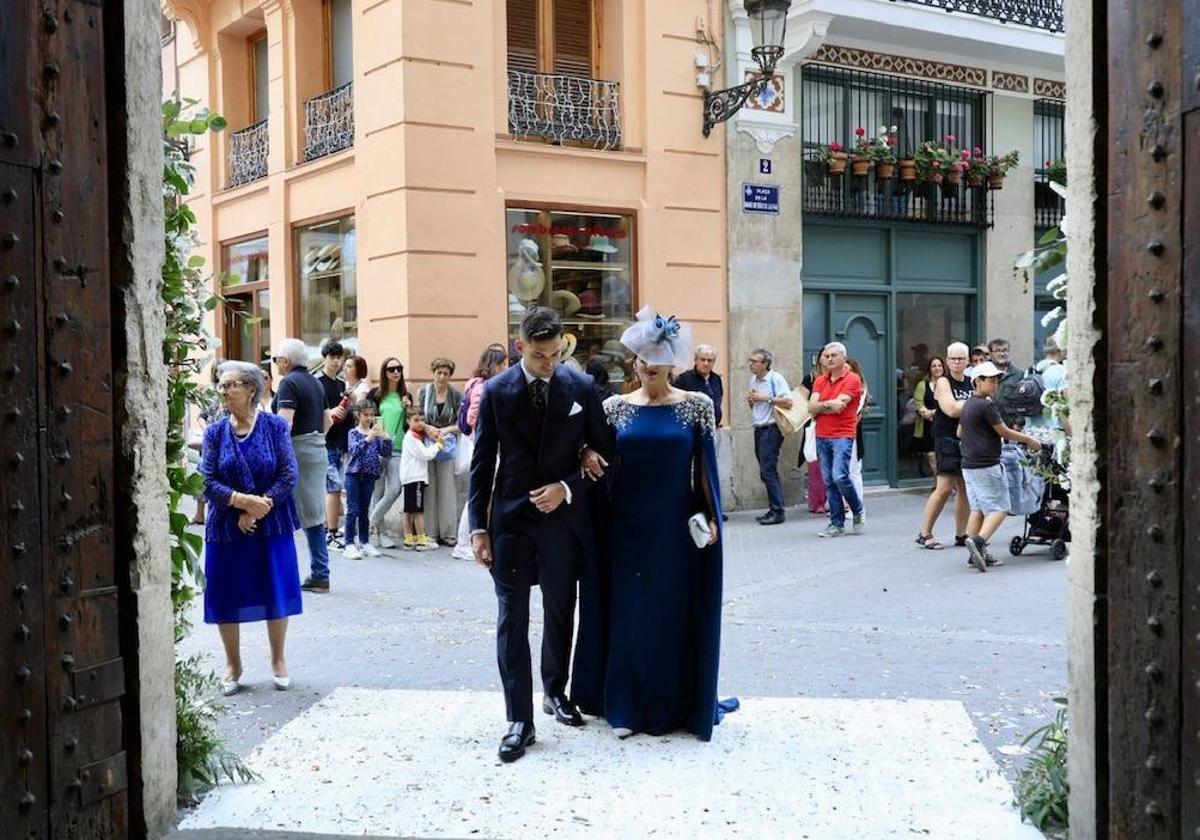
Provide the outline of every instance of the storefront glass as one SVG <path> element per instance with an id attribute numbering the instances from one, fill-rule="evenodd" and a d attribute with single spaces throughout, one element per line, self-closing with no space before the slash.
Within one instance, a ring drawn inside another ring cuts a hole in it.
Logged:
<path id="1" fill-rule="evenodd" d="M 944 358 L 947 346 L 953 341 L 962 341 L 970 345 L 973 339 L 971 328 L 973 296 L 962 294 L 928 293 L 898 293 L 895 297 L 898 330 L 896 368 L 897 416 L 901 418 L 899 427 L 898 476 L 900 480 L 928 477 L 932 474 L 924 452 L 929 443 L 928 430 L 924 440 L 914 437 L 917 416 L 914 395 L 917 385 L 925 376 L 929 360 L 934 357 Z"/>
<path id="2" fill-rule="evenodd" d="M 348 216 L 296 228 L 296 253 L 299 265 L 296 273 L 299 283 L 300 337 L 309 347 L 312 358 L 318 356 L 321 344 L 328 339 L 338 340 L 353 351 L 358 348 L 356 270 L 356 234 L 354 216 Z"/>
<path id="3" fill-rule="evenodd" d="M 604 360 L 612 385 L 617 388 L 632 374 L 623 363 L 625 354 L 618 339 L 633 317 L 636 292 L 633 256 L 633 216 L 516 208 L 507 210 L 507 278 L 510 346 L 519 336 L 519 324 L 529 306 L 544 305 L 558 310 L 565 324 L 567 356 L 584 368 L 591 357 L 600 356 Z"/>
<path id="4" fill-rule="evenodd" d="M 222 294 L 226 300 L 223 305 L 222 334 L 223 346 L 219 355 L 229 359 L 257 362 L 269 357 L 269 293 L 267 289 L 269 275 L 268 238 L 264 236 L 222 246 Z"/>

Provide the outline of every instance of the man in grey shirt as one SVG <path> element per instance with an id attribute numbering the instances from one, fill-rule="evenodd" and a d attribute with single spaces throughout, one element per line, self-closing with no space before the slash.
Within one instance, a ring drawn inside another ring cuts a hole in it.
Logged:
<path id="1" fill-rule="evenodd" d="M 778 472 L 778 463 L 783 436 L 774 419 L 774 407 L 789 409 L 793 406 L 790 387 L 782 375 L 772 370 L 773 356 L 768 350 L 760 348 L 751 353 L 748 362 L 752 374 L 747 395 L 747 402 L 751 409 L 754 428 L 755 453 L 759 466 L 761 479 L 767 491 L 769 509 L 756 520 L 763 525 L 782 524 L 785 520 L 783 491 Z"/>

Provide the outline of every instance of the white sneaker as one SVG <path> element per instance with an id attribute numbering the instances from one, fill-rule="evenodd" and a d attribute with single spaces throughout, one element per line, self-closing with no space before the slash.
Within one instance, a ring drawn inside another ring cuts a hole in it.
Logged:
<path id="1" fill-rule="evenodd" d="M 381 557 L 381 552 L 375 546 L 368 542 L 361 546 L 361 552 L 364 557 Z"/>
<path id="2" fill-rule="evenodd" d="M 392 549 L 397 548 L 398 544 L 393 538 L 383 533 L 379 533 L 377 540 L 380 548 L 385 549 Z"/>
<path id="3" fill-rule="evenodd" d="M 451 553 L 452 558 L 467 561 L 474 560 L 474 555 L 472 550 L 463 546 L 464 545 L 460 544 L 455 546 Z"/>
<path id="4" fill-rule="evenodd" d="M 362 559 L 363 554 L 357 545 L 347 545 L 342 552 L 344 558 L 349 559 Z"/>

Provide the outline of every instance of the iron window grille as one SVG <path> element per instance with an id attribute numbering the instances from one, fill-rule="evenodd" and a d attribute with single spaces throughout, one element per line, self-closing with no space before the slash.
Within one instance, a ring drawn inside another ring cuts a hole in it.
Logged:
<path id="1" fill-rule="evenodd" d="M 309 161 L 354 146 L 354 109 L 353 82 L 347 82 L 325 93 L 305 101 L 305 160 Z"/>
<path id="2" fill-rule="evenodd" d="M 230 139 L 229 168 L 229 183 L 231 188 L 267 177 L 268 167 L 269 138 L 267 120 L 264 119 L 248 127 L 233 133 Z"/>
<path id="3" fill-rule="evenodd" d="M 802 69 L 803 204 L 805 213 L 826 216 L 947 225 L 991 227 L 993 203 L 988 189 L 969 186 L 965 178 L 958 184 L 902 180 L 899 161 L 910 157 L 926 140 L 943 141 L 948 134 L 955 138 L 949 145 L 970 150 L 980 147 L 986 150 L 984 123 L 989 94 L 982 91 L 910 78 L 809 64 Z M 819 154 L 834 140 L 849 153 L 854 154 L 857 128 L 864 128 L 867 141 L 878 135 L 880 127 L 896 126 L 896 169 L 891 177 L 880 178 L 873 164 L 866 175 L 854 176 L 849 164 L 842 175 L 833 175 Z"/>
<path id="4" fill-rule="evenodd" d="M 944 9 L 948 12 L 961 12 L 997 20 L 1003 23 L 1014 23 L 1058 33 L 1064 31 L 1064 19 L 1063 0 L 904 0 L 902 1 Z"/>
<path id="5" fill-rule="evenodd" d="M 1053 180 L 1065 184 L 1066 176 L 1065 164 L 1064 103 L 1054 100 L 1039 100 L 1034 103 L 1034 117 L 1035 189 L 1034 193 L 1035 213 L 1035 228 L 1039 233 L 1060 224 L 1065 211 L 1065 201 L 1049 186 Z"/>
<path id="6" fill-rule="evenodd" d="M 605 150 L 621 148 L 620 86 L 617 82 L 593 79 L 569 75 L 536 73 L 509 69 L 508 74 L 509 132 L 515 137 L 537 137 L 557 143 L 575 143 Z"/>

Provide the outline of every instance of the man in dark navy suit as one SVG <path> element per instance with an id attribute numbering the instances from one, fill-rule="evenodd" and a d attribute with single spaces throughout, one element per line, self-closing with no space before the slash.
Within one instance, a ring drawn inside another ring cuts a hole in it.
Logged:
<path id="1" fill-rule="evenodd" d="M 541 670 L 544 691 L 543 710 L 565 725 L 580 726 L 584 720 L 566 696 L 577 586 L 584 560 L 595 549 L 587 495 L 591 481 L 582 474 L 581 463 L 591 475 L 602 472 L 609 433 L 592 378 L 559 363 L 564 328 L 556 311 L 536 306 L 525 314 L 517 347 L 521 362 L 487 381 L 480 404 L 470 476 L 469 516 L 475 560 L 491 571 L 499 604 L 497 636 L 498 663 L 510 726 L 500 745 L 499 758 L 506 762 L 518 760 L 534 740 L 533 692 L 528 634 L 530 587 L 537 583 L 543 592 L 544 623 Z"/>

